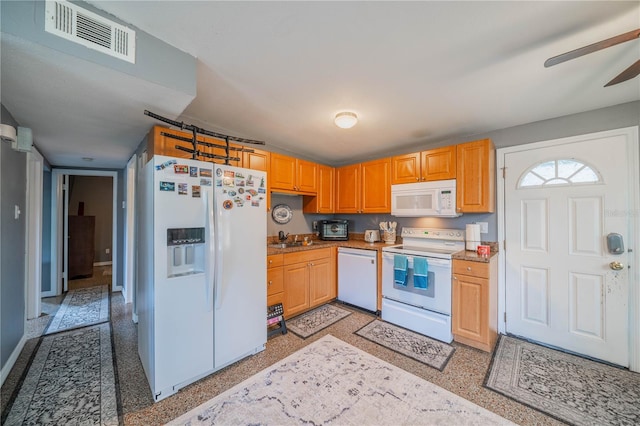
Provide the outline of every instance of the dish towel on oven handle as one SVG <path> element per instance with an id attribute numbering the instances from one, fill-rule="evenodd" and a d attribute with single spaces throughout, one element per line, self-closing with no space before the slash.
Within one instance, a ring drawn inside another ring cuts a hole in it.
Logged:
<path id="1" fill-rule="evenodd" d="M 408 261 L 407 257 L 403 255 L 395 254 L 394 257 L 394 280 L 395 284 L 406 286 L 406 282 L 408 265 Z"/>
<path id="2" fill-rule="evenodd" d="M 414 275 L 413 273 L 414 281 L 414 288 L 427 289 L 428 285 L 428 263 L 426 258 L 414 257 L 413 261 L 413 265 Z"/>

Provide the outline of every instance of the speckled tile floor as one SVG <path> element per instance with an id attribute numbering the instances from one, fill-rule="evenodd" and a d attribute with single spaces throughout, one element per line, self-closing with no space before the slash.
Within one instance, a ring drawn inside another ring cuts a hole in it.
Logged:
<path id="1" fill-rule="evenodd" d="M 137 353 L 137 327 L 131 320 L 131 304 L 125 305 L 121 293 L 113 293 L 111 306 L 118 381 L 124 425 L 137 425 L 163 424 L 199 405 L 325 335 L 330 334 L 375 356 L 442 387 L 518 424 L 527 425 L 560 425 L 561 423 L 537 411 L 487 389 L 482 384 L 491 360 L 491 355 L 464 345 L 453 343 L 456 351 L 443 372 L 437 370 L 360 337 L 353 333 L 375 318 L 373 315 L 342 305 L 343 308 L 351 310 L 352 314 L 305 340 L 291 333 L 270 337 L 265 351 L 234 364 L 199 381 L 186 387 L 176 394 L 158 403 L 154 403 Z M 0 410 L 4 410 L 38 339 L 28 341 L 14 368 L 2 387 Z"/>

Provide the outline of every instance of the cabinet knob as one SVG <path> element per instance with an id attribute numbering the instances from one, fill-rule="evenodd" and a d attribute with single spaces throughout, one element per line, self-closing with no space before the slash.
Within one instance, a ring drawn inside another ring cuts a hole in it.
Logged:
<path id="1" fill-rule="evenodd" d="M 272 285 L 272 281 L 269 281 L 268 284 L 269 286 Z"/>
<path id="2" fill-rule="evenodd" d="M 471 267 L 467 267 L 467 270 L 470 271 L 473 269 Z"/>
<path id="3" fill-rule="evenodd" d="M 269 260 L 269 264 L 272 264 L 273 261 L 271 260 Z"/>
<path id="4" fill-rule="evenodd" d="M 457 277 L 455 276 L 452 278 L 455 280 L 457 280 Z"/>
<path id="5" fill-rule="evenodd" d="M 416 177 L 416 181 L 419 181 L 419 179 L 420 178 Z"/>

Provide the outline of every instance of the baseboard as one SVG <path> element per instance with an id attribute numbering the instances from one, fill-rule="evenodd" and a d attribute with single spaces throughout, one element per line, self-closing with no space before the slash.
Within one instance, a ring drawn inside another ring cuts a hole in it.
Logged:
<path id="1" fill-rule="evenodd" d="M 40 295 L 42 297 L 40 298 L 51 297 L 56 296 L 56 295 L 55 291 L 51 291 L 53 290 L 49 291 L 42 291 Z"/>
<path id="2" fill-rule="evenodd" d="M 5 365 L 0 372 L 0 386 L 3 385 L 5 380 L 8 376 L 23 348 L 26 342 L 26 333 L 24 333 L 13 352 L 12 352 Z"/>
<path id="3" fill-rule="evenodd" d="M 101 262 L 95 262 L 94 261 L 93 266 L 103 266 L 112 265 L 112 261 L 103 261 Z"/>

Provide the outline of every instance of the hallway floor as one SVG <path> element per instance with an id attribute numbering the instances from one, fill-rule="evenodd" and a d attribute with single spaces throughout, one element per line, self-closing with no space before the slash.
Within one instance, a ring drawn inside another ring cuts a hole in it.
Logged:
<path id="1" fill-rule="evenodd" d="M 358 336 L 354 332 L 372 320 L 374 316 L 356 309 L 341 305 L 354 313 L 349 316 L 305 340 L 291 333 L 270 337 L 265 351 L 227 367 L 183 389 L 175 395 L 154 404 L 137 352 L 137 325 L 131 321 L 132 304 L 124 304 L 122 293 L 112 293 L 111 304 L 111 318 L 122 421 L 126 425 L 163 424 L 177 417 L 325 335 L 330 334 L 373 355 L 442 387 L 510 420 L 520 424 L 557 425 L 561 423 L 539 412 L 484 388 L 482 384 L 491 360 L 490 354 L 453 342 L 456 351 L 445 369 L 441 372 Z M 0 410 L 4 410 L 21 379 L 31 356 L 37 346 L 39 339 L 33 338 L 28 340 L 16 364 L 2 387 Z M 61 297 L 44 299 L 50 312 L 53 316 L 62 301 Z"/>

